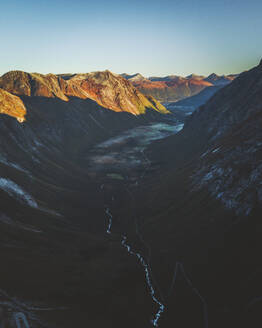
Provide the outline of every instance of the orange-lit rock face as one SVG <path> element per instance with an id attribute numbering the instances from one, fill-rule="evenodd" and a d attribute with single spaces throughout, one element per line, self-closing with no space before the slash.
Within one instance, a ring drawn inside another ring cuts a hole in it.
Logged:
<path id="1" fill-rule="evenodd" d="M 51 98 L 52 97 L 57 97 L 64 100 L 68 100 L 64 94 L 61 87 L 63 87 L 62 79 L 52 74 L 44 75 L 36 73 L 28 73 L 20 71 L 12 71 L 3 75 L 0 79 L 0 88 L 1 88 L 13 94 L 23 96 L 39 96 Z"/>
<path id="2" fill-rule="evenodd" d="M 130 82 L 120 76 L 107 71 L 103 72 L 97 72 L 85 74 L 78 74 L 71 78 L 68 82 L 71 87 L 76 86 L 78 90 L 82 90 L 82 95 L 83 95 L 94 100 L 105 107 L 118 112 L 121 111 L 126 111 L 136 115 L 144 113 L 147 108 L 152 108 L 160 111 L 167 112 L 163 106 L 155 100 L 155 103 L 153 103 L 136 89 Z"/>
<path id="3" fill-rule="evenodd" d="M 22 101 L 19 97 L 15 96 L 4 90 L 0 89 L 0 113 L 2 114 L 6 114 L 10 116 L 14 117 L 21 123 L 25 121 L 26 109 Z"/>
<path id="4" fill-rule="evenodd" d="M 139 74 L 129 75 L 125 73 L 121 75 L 127 79 L 140 91 L 145 95 L 150 95 L 162 102 L 174 102 L 197 94 L 206 88 L 212 86 L 225 85 L 229 83 L 238 76 L 237 75 L 219 76 L 213 73 L 207 77 L 199 75 L 192 74 L 186 77 L 172 75 L 164 77 L 154 77 L 146 78 Z"/>
<path id="5" fill-rule="evenodd" d="M 198 78 L 190 78 L 174 77 L 176 78 L 166 81 L 153 81 L 146 79 L 132 82 L 134 86 L 140 90 L 144 94 L 153 96 L 159 100 L 163 101 L 178 100 L 198 93 L 205 88 L 213 84 L 205 80 L 201 80 Z"/>
<path id="6" fill-rule="evenodd" d="M 63 77 L 51 74 L 44 75 L 36 73 L 27 73 L 20 71 L 13 71 L 5 74 L 0 78 L 0 88 L 1 88 L 13 94 L 21 96 L 38 96 L 52 98 L 57 97 L 67 102 L 71 96 L 83 99 L 89 98 L 95 101 L 100 105 L 104 107 L 118 112 L 125 111 L 137 115 L 145 113 L 146 109 L 150 108 L 166 114 L 168 111 L 158 101 L 152 98 L 150 99 L 137 90 L 131 83 L 122 77 L 108 71 L 83 74 L 77 74 Z"/>

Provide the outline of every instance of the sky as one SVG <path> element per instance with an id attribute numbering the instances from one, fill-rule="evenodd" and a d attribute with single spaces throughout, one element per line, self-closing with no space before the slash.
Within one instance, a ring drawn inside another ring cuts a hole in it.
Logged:
<path id="1" fill-rule="evenodd" d="M 18 0 L 1 1 L 0 21 L 1 39 L 0 60 L 0 75 L 11 70 L 21 70 L 29 72 L 50 73 L 68 73 L 87 72 L 108 69 L 116 73 L 134 73 L 139 72 L 145 76 L 163 76 L 173 74 L 185 76 L 192 73 L 207 75 L 213 72 L 220 74 L 238 73 L 257 65 L 262 57 L 262 0 L 256 0 L 207 0 L 127 0 Z"/>

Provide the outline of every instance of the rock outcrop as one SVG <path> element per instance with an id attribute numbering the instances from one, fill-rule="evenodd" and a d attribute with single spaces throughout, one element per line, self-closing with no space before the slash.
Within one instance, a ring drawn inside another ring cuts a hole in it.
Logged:
<path id="1" fill-rule="evenodd" d="M 25 121 L 26 109 L 21 99 L 17 96 L 13 95 L 6 91 L 2 89 L 0 89 L 0 113 L 8 115 L 14 117 L 21 123 Z"/>

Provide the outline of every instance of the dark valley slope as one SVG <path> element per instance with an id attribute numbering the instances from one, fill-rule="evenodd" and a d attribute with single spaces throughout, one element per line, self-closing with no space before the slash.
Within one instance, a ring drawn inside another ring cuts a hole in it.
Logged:
<path id="1" fill-rule="evenodd" d="M 262 136 L 261 132 L 262 116 L 262 60 L 260 65 L 247 72 L 243 73 L 229 85 L 218 91 L 208 102 L 193 113 L 188 119 L 183 130 L 178 134 L 153 144 L 148 153 L 152 164 L 161 171 L 161 177 L 148 179 L 142 190 L 143 204 L 140 209 L 140 215 L 143 219 L 143 234 L 154 255 L 153 266 L 168 304 L 166 313 L 162 317 L 161 327 L 170 327 L 174 325 L 181 327 L 258 327 L 262 324 L 261 311 L 262 277 L 261 246 L 261 221 L 262 201 L 261 192 L 262 164 Z"/>
<path id="2" fill-rule="evenodd" d="M 188 109 L 192 109 L 190 110 L 193 111 L 200 106 L 205 104 L 217 91 L 223 87 L 224 86 L 209 86 L 204 89 L 195 95 L 185 98 L 176 102 L 173 102 L 169 103 L 167 107 L 172 110 L 172 108 L 174 109 L 179 108 L 183 110 L 184 108 Z"/>

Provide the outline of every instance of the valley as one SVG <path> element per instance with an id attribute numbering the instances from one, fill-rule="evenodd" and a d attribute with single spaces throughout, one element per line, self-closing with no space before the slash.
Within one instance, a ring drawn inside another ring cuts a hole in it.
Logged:
<path id="1" fill-rule="evenodd" d="M 0 184 L 0 239 L 2 250 L 0 280 L 1 295 L 0 303 L 8 308 L 10 313 L 23 312 L 32 328 L 45 327 L 70 328 L 85 323 L 93 327 L 153 327 L 168 328 L 172 326 L 210 328 L 238 326 L 243 328 L 259 310 L 260 270 L 259 239 L 261 204 L 260 190 L 261 140 L 260 123 L 261 64 L 207 95 L 206 102 L 198 107 L 203 100 L 201 93 L 175 103 L 167 103 L 166 108 L 151 97 L 145 98 L 127 80 L 107 71 L 81 75 L 44 76 L 36 74 L 10 73 L 0 79 L 4 105 L 1 117 L 0 167 L 1 171 Z M 17 107 L 11 111 L 13 102 Z"/>
<path id="2" fill-rule="evenodd" d="M 177 1 L 63 0 L 25 1 L 1 1 L 0 104 L 0 328 L 262 328 L 262 85 L 261 0 L 241 1 Z"/>
<path id="3" fill-rule="evenodd" d="M 164 138 L 169 135 L 179 132 L 183 127 L 183 123 L 178 121 L 174 118 L 169 118 L 168 124 L 152 124 L 148 126 L 142 126 L 126 132 L 120 135 L 106 141 L 101 144 L 97 145 L 93 151 L 97 154 L 91 157 L 92 166 L 89 168 L 104 174 L 109 171 L 113 171 L 114 173 L 107 173 L 105 177 L 109 177 L 122 180 L 126 191 L 129 195 L 133 204 L 133 217 L 136 233 L 135 240 L 129 241 L 126 230 L 117 233 L 120 234 L 121 244 L 127 251 L 129 255 L 137 258 L 144 270 L 144 277 L 147 289 L 151 296 L 152 300 L 158 307 L 157 311 L 151 319 L 152 326 L 158 327 L 158 322 L 165 309 L 165 306 L 160 299 L 161 297 L 153 280 L 153 273 L 150 264 L 150 249 L 146 250 L 148 254 L 142 255 L 140 249 L 136 247 L 137 239 L 140 239 L 138 245 L 141 244 L 143 247 L 142 251 L 145 252 L 146 246 L 138 227 L 139 223 L 136 216 L 134 192 L 131 188 L 135 187 L 138 188 L 140 183 L 142 183 L 146 173 L 150 168 L 151 163 L 144 152 L 147 145 L 154 140 L 158 140 Z M 114 219 L 110 211 L 109 207 L 106 207 L 106 213 L 108 220 L 106 231 L 110 236 L 114 231 Z M 108 183 L 106 179 L 99 188 L 104 191 Z M 118 190 L 113 190 L 113 194 L 111 200 L 112 204 L 115 200 Z M 126 229 L 126 227 L 121 226 L 121 229 Z M 138 168 L 141 175 L 135 175 L 139 173 Z M 173 124 L 170 123 L 173 119 Z"/>

